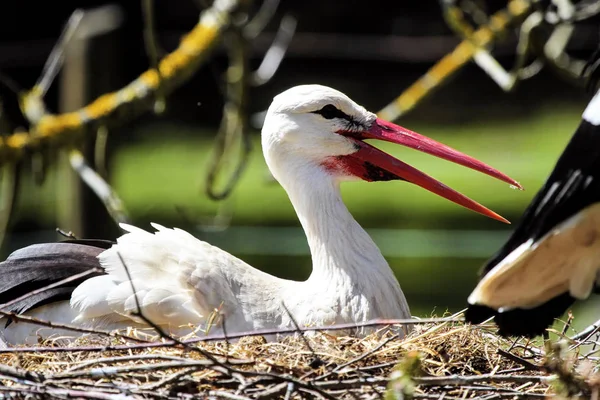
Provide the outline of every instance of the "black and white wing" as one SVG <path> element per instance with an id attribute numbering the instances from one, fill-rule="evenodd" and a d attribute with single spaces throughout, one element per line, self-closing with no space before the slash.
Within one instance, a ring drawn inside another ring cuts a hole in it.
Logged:
<path id="1" fill-rule="evenodd" d="M 493 316 L 501 334 L 533 336 L 540 334 L 576 300 L 586 298 L 595 289 L 597 272 L 600 266 L 600 91 L 598 91 L 583 113 L 581 122 L 548 179 L 530 204 L 509 240 L 483 268 L 481 281 L 469 297 L 469 306 L 466 316 L 467 321 L 479 323 Z"/>

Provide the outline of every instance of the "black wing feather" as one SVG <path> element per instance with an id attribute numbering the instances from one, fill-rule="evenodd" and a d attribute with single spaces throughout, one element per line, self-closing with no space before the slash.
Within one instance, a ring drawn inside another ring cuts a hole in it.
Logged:
<path id="1" fill-rule="evenodd" d="M 14 251 L 5 261 L 0 263 L 0 304 L 5 304 L 24 295 L 83 272 L 90 271 L 89 275 L 76 279 L 58 287 L 42 292 L 11 304 L 4 310 L 19 313 L 50 303 L 69 299 L 73 290 L 86 279 L 104 274 L 100 266 L 97 256 L 112 245 L 110 241 L 88 240 L 70 240 L 64 242 L 40 244 L 36 244 Z"/>
<path id="2" fill-rule="evenodd" d="M 588 206 L 600 201 L 600 126 L 595 126 L 583 119 L 579 126 L 557 163 L 550 176 L 528 207 L 512 235 L 501 249 L 487 262 L 482 271 L 482 277 L 486 274 L 515 249 L 529 239 L 538 240 L 559 224 Z"/>
<path id="3" fill-rule="evenodd" d="M 484 266 L 481 273 L 482 278 L 520 245 L 531 239 L 537 241 L 559 224 L 590 205 L 600 201 L 600 127 L 583 119 L 558 161 L 550 176 L 528 207 L 512 235 L 504 245 Z M 473 323 L 479 323 L 493 316 L 501 334 L 506 336 L 513 335 L 536 336 L 542 334 L 547 327 L 553 323 L 554 319 L 560 317 L 575 300 L 566 292 L 537 307 L 530 309 L 516 309 L 500 313 L 484 305 L 470 305 L 465 315 L 466 320 Z"/>

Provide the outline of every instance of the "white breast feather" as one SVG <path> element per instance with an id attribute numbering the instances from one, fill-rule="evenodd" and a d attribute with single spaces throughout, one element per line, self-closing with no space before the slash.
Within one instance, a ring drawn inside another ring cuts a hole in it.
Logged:
<path id="1" fill-rule="evenodd" d="M 129 232 L 119 238 L 116 245 L 100 254 L 98 259 L 108 275 L 92 278 L 86 281 L 76 288 L 71 297 L 71 304 L 79 313 L 75 319 L 76 322 L 96 322 L 102 320 L 108 323 L 128 318 L 138 320 L 130 315 L 136 312 L 139 306 L 144 315 L 154 323 L 161 325 L 177 326 L 202 323 L 215 307 L 234 301 L 229 295 L 230 289 L 220 267 L 232 269 L 232 264 L 243 264 L 243 262 L 223 251 L 197 239 L 189 233 L 179 229 L 169 229 L 156 224 L 151 224 L 158 232 L 151 233 L 129 225 L 121 224 L 122 228 Z"/>

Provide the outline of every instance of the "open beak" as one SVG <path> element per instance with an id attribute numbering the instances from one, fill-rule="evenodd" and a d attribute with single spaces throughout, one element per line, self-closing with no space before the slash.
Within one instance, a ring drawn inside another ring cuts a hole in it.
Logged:
<path id="1" fill-rule="evenodd" d="M 368 130 L 361 132 L 351 132 L 341 131 L 337 133 L 354 139 L 359 151 L 345 156 L 339 157 L 353 174 L 365 180 L 370 181 L 392 180 L 399 179 L 408 181 L 464 207 L 492 218 L 507 223 L 511 223 L 501 216 L 413 167 L 362 141 L 364 139 L 378 139 L 406 146 L 473 169 L 479 171 L 508 183 L 522 190 L 522 186 L 516 181 L 506 175 L 482 162 L 436 141 L 392 123 L 377 118 Z"/>

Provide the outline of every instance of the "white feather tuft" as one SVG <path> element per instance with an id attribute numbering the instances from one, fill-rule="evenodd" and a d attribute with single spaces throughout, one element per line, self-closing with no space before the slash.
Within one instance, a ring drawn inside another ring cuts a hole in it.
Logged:
<path id="1" fill-rule="evenodd" d="M 109 275 L 104 275 L 88 279 L 75 288 L 71 297 L 70 303 L 73 308 L 79 311 L 78 320 L 99 317 L 108 314 L 112 312 L 107 300 L 107 294 L 116 287 L 116 283 L 113 277 Z"/>
<path id="2" fill-rule="evenodd" d="M 589 103 L 583 113 L 582 118 L 593 125 L 597 126 L 600 125 L 600 89 Z"/>
<path id="3" fill-rule="evenodd" d="M 138 321 L 133 315 L 140 311 L 155 324 L 176 326 L 201 323 L 204 315 L 208 315 L 211 310 L 202 309 L 202 294 L 196 293 L 188 282 L 191 276 L 207 275 L 198 269 L 199 265 L 211 268 L 216 264 L 215 256 L 238 260 L 233 257 L 196 238 L 183 230 L 167 228 L 158 224 L 151 223 L 156 232 L 152 233 L 127 224 L 119 224 L 127 233 L 117 239 L 117 244 L 99 255 L 100 263 L 108 275 L 87 280 L 75 289 L 71 301 L 72 305 L 79 313 L 75 319 L 79 322 L 104 318 L 110 320 L 128 318 Z"/>

